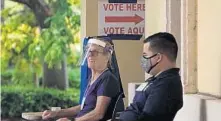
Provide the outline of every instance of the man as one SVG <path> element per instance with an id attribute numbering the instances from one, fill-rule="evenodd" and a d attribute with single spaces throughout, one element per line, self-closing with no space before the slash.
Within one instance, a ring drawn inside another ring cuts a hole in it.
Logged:
<path id="1" fill-rule="evenodd" d="M 120 120 L 125 121 L 173 121 L 174 118 L 177 112 L 183 105 L 183 98 L 182 85 L 181 80 L 179 74 L 179 70 L 176 66 L 176 62 L 178 47 L 174 36 L 168 33 L 157 33 L 150 36 L 144 40 L 143 52 L 143 56 L 141 60 L 141 65 L 145 71 L 154 76 L 147 80 L 136 89 L 136 93 L 134 98 L 133 103 L 131 103 L 129 107 L 127 107 L 125 111 L 120 114 Z"/>

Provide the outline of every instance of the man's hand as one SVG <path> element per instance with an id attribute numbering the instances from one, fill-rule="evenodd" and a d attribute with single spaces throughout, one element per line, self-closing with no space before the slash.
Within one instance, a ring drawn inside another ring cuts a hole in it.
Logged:
<path id="1" fill-rule="evenodd" d="M 42 119 L 44 120 L 52 118 L 55 118 L 57 115 L 58 111 L 55 111 L 45 110 L 42 115 Z"/>
<path id="2" fill-rule="evenodd" d="M 67 118 L 61 118 L 55 121 L 72 121 Z"/>

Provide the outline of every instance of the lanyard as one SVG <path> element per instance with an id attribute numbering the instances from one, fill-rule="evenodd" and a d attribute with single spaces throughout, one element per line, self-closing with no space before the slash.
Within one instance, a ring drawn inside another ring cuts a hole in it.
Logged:
<path id="1" fill-rule="evenodd" d="M 88 94 L 88 90 L 89 90 L 92 84 L 90 84 L 91 82 L 91 78 L 88 84 L 85 92 L 82 100 L 81 109 L 82 111 L 85 101 L 85 100 Z M 107 68 L 103 71 L 102 72 L 95 81 L 107 70 L 109 69 Z"/>

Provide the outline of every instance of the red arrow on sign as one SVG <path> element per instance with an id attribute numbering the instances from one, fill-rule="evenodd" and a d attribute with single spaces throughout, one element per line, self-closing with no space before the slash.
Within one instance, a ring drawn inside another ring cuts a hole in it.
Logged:
<path id="1" fill-rule="evenodd" d="M 106 16 L 105 19 L 105 23 L 114 22 L 135 22 L 133 23 L 137 24 L 144 20 L 145 19 L 140 16 L 136 14 L 134 15 L 136 16 Z"/>

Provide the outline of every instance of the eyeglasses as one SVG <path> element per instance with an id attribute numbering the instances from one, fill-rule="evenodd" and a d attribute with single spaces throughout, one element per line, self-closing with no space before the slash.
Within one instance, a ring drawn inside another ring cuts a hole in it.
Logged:
<path id="1" fill-rule="evenodd" d="M 152 58 L 158 54 L 159 53 L 157 53 L 153 55 L 148 57 L 144 55 L 143 54 L 143 58 L 148 59 Z"/>
<path id="2" fill-rule="evenodd" d="M 89 56 L 94 56 L 94 57 L 98 56 L 99 53 L 103 53 L 103 52 L 95 50 L 91 51 L 92 50 L 88 51 Z"/>

